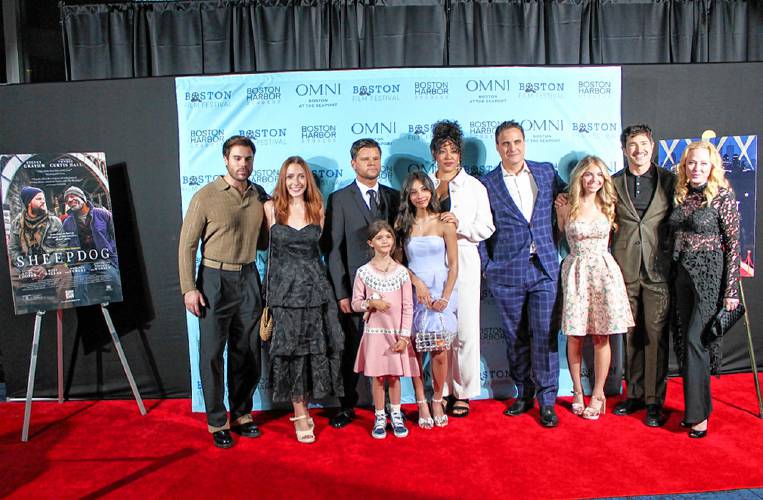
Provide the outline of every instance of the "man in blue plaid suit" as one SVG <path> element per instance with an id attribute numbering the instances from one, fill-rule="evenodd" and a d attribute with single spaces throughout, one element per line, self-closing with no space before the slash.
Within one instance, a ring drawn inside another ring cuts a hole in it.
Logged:
<path id="1" fill-rule="evenodd" d="M 540 406 L 540 421 L 543 426 L 554 427 L 559 423 L 554 407 L 558 389 L 559 363 L 554 315 L 557 296 L 559 266 L 553 228 L 553 201 L 564 185 L 551 163 L 525 160 L 525 137 L 523 127 L 516 121 L 507 121 L 499 125 L 495 130 L 496 148 L 501 158 L 501 164 L 482 178 L 487 189 L 496 230 L 493 235 L 479 246 L 483 267 L 489 288 L 494 298 L 504 326 L 510 371 L 518 391 L 517 400 L 503 413 L 516 417 L 532 409 L 536 397 Z M 528 326 L 520 329 L 520 324 Z"/>

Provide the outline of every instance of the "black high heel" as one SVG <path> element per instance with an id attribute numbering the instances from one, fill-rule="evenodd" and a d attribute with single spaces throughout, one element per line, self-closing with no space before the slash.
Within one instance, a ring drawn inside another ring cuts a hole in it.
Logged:
<path id="1" fill-rule="evenodd" d="M 688 438 L 698 439 L 706 437 L 707 433 L 707 429 L 705 430 L 699 430 L 691 429 L 688 433 Z"/>

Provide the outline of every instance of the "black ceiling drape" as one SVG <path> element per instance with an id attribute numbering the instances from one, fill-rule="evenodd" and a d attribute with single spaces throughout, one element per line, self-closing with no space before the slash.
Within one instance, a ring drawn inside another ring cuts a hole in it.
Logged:
<path id="1" fill-rule="evenodd" d="M 457 65 L 598 64 L 702 63 L 763 61 L 763 2 L 750 0 L 286 0 L 205 0 L 151 3 L 62 5 L 67 71 L 69 80 L 290 70 Z"/>

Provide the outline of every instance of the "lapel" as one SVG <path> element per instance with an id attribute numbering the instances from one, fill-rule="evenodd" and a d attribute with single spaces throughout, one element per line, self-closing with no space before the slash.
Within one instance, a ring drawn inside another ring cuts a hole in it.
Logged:
<path id="1" fill-rule="evenodd" d="M 499 163 L 498 167 L 494 169 L 493 174 L 490 178 L 493 190 L 498 196 L 498 198 L 504 202 L 509 208 L 513 216 L 519 220 L 528 223 L 518 207 L 509 193 L 503 178 L 503 169 L 502 164 Z"/>
<path id="2" fill-rule="evenodd" d="M 366 204 L 360 189 L 357 185 L 356 181 L 353 180 L 350 186 L 352 193 L 352 197 L 355 201 L 358 208 L 368 224 L 372 224 L 373 220 L 371 215 L 370 210 Z"/>
<path id="3" fill-rule="evenodd" d="M 661 167 L 657 166 L 655 173 L 657 177 L 657 181 L 653 197 L 644 215 L 644 221 L 653 213 L 664 208 L 666 204 L 666 194 L 664 191 L 663 187 Z"/>
<path id="4" fill-rule="evenodd" d="M 540 197 L 541 193 L 547 186 L 543 182 L 541 175 L 536 175 L 536 171 L 535 167 L 531 162 L 526 160 L 526 164 L 531 173 L 532 177 L 532 182 L 536 183 L 536 194 L 533 206 L 533 210 L 531 216 L 531 221 L 537 213 L 537 204 Z"/>
<path id="5" fill-rule="evenodd" d="M 626 176 L 627 174 L 624 170 L 622 175 L 617 176 L 612 179 L 620 201 L 625 207 L 631 216 L 638 220 L 640 220 L 627 189 L 627 185 Z"/>

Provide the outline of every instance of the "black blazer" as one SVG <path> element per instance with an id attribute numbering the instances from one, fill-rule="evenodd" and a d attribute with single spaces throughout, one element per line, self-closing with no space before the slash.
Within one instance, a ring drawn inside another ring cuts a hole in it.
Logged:
<path id="1" fill-rule="evenodd" d="M 322 241 L 322 247 L 327 256 L 328 270 L 337 300 L 351 298 L 356 270 L 368 262 L 372 256 L 370 248 L 367 243 L 368 237 L 367 226 L 374 221 L 355 180 L 347 186 L 330 194 L 328 201 Z M 393 224 L 398 212 L 400 200 L 400 192 L 379 183 L 379 209 L 384 219 Z"/>

